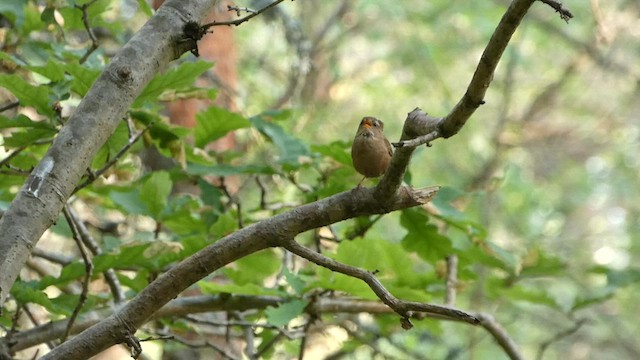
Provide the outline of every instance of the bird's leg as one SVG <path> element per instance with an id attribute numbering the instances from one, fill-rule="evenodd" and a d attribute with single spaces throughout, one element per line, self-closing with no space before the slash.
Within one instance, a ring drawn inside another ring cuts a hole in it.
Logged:
<path id="1" fill-rule="evenodd" d="M 366 176 L 364 176 L 357 185 L 356 189 L 357 188 L 358 189 L 362 187 L 362 184 L 363 182 L 366 178 Z"/>

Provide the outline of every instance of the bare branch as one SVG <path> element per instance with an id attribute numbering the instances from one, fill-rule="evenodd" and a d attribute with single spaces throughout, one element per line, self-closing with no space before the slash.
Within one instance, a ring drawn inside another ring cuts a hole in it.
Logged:
<path id="1" fill-rule="evenodd" d="M 250 11 L 249 10 L 250 14 L 242 18 L 234 20 L 226 21 L 215 21 L 202 25 L 201 28 L 204 32 L 208 29 L 213 26 L 233 25 L 237 26 L 249 20 L 263 12 L 275 6 L 284 1 L 285 0 L 276 0 L 263 8 L 259 10 L 255 11 Z M 236 8 L 232 7 L 228 7 L 230 11 L 236 11 Z M 236 12 L 239 13 L 239 11 Z"/>
<path id="2" fill-rule="evenodd" d="M 83 64 L 88 58 L 99 46 L 98 41 L 90 25 L 88 17 L 88 8 L 98 0 L 93 0 L 81 5 L 75 5 L 75 8 L 79 9 L 82 13 L 82 21 L 91 41 L 91 45 L 79 61 L 80 64 Z"/>
<path id="3" fill-rule="evenodd" d="M 78 303 L 69 319 L 65 332 L 61 340 L 62 342 L 66 341 L 74 322 L 88 297 L 88 287 L 93 271 L 93 264 L 86 251 L 82 242 L 80 232 L 78 229 L 78 219 L 72 216 L 68 206 L 65 206 L 63 211 L 66 219 L 72 231 L 74 240 L 81 254 L 85 267 L 85 274 L 82 286 L 82 290 L 78 300 Z"/>
<path id="4" fill-rule="evenodd" d="M 543 359 L 543 355 L 547 348 L 553 343 L 560 340 L 572 335 L 576 332 L 587 322 L 587 318 L 583 318 L 576 321 L 574 325 L 570 328 L 559 332 L 555 334 L 541 344 L 538 350 L 537 354 L 536 359 L 541 360 Z"/>
<path id="5" fill-rule="evenodd" d="M 556 10 L 556 12 L 560 14 L 561 19 L 568 23 L 570 19 L 574 17 L 572 13 L 567 9 L 564 8 L 561 2 L 553 0 L 538 0 L 550 6 L 554 9 Z"/>
<path id="6" fill-rule="evenodd" d="M 69 216 L 73 219 L 78 231 L 83 244 L 89 249 L 94 256 L 102 254 L 102 250 L 84 224 L 79 218 L 72 207 L 68 206 L 67 209 Z M 114 298 L 116 304 L 120 303 L 125 300 L 125 295 L 120 283 L 114 270 L 112 269 L 107 269 L 103 274 L 107 283 L 108 284 Z"/>
<path id="7" fill-rule="evenodd" d="M 472 79 L 465 94 L 448 115 L 442 119 L 439 127 L 441 134 L 445 139 L 456 134 L 480 105 L 484 104 L 484 97 L 493 77 L 494 72 L 501 57 L 512 36 L 526 13 L 535 0 L 515 0 L 511 4 L 503 16 L 487 45 L 482 55 Z"/>
<path id="8" fill-rule="evenodd" d="M 371 272 L 355 267 L 343 264 L 311 250 L 299 244 L 294 240 L 290 240 L 285 242 L 282 246 L 289 251 L 312 262 L 331 270 L 350 276 L 357 278 L 365 282 L 382 301 L 402 317 L 404 321 L 403 326 L 411 327 L 409 320 L 412 311 L 424 312 L 428 314 L 442 316 L 451 320 L 456 320 L 465 322 L 476 325 L 480 322 L 472 315 L 459 310 L 441 306 L 400 300 L 393 296 Z"/>
<path id="9" fill-rule="evenodd" d="M 457 255 L 453 254 L 446 257 L 447 266 L 446 287 L 445 298 L 445 304 L 450 307 L 455 306 L 457 281 L 458 259 Z"/>
<path id="10" fill-rule="evenodd" d="M 524 360 L 524 357 L 520 353 L 517 346 L 502 327 L 495 320 L 491 315 L 484 313 L 478 313 L 474 315 L 480 320 L 480 325 L 486 329 L 493 337 L 496 342 L 500 345 L 511 360 Z"/>
<path id="11" fill-rule="evenodd" d="M 120 149 L 116 155 L 101 168 L 95 172 L 91 171 L 89 177 L 74 190 L 74 193 L 85 187 L 89 185 L 120 160 L 126 153 L 144 134 L 144 133 L 150 129 L 151 125 L 146 127 L 140 131 L 136 134 L 131 136 L 126 144 Z"/>

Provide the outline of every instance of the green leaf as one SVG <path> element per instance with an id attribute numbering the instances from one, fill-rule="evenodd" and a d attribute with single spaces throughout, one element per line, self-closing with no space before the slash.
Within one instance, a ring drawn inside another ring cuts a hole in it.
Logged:
<path id="1" fill-rule="evenodd" d="M 540 247 L 536 246 L 529 249 L 528 253 L 522 261 L 522 270 L 519 272 L 521 277 L 557 276 L 561 274 L 566 270 L 567 266 L 566 262 L 557 257 L 547 253 Z"/>
<path id="2" fill-rule="evenodd" d="M 196 116 L 196 120 L 197 122 L 194 133 L 196 146 L 202 148 L 207 144 L 226 135 L 229 132 L 237 129 L 249 127 L 251 125 L 249 121 L 241 115 L 219 108 L 215 106 L 211 106 L 207 110 L 199 112 Z"/>
<path id="3" fill-rule="evenodd" d="M 140 194 L 140 199 L 146 206 L 152 216 L 157 219 L 159 218 L 161 213 L 167 205 L 168 197 L 170 195 L 173 184 L 167 171 L 159 171 L 151 174 L 151 176 L 146 180 L 141 189 Z"/>
<path id="4" fill-rule="evenodd" d="M 23 146 L 27 146 L 32 144 L 40 140 L 48 139 L 54 136 L 56 132 L 52 130 L 38 128 L 38 129 L 21 130 L 21 131 L 14 132 L 8 137 L 4 138 L 4 146 L 11 148 L 15 148 Z"/>
<path id="5" fill-rule="evenodd" d="M 402 211 L 400 223 L 408 231 L 407 235 L 403 238 L 402 243 L 403 247 L 410 251 L 416 252 L 422 258 L 434 264 L 436 261 L 441 260 L 454 252 L 451 241 L 448 237 L 441 235 L 435 225 L 429 224 L 429 217 L 423 209 L 420 208 L 416 209 L 407 209 Z"/>
<path id="6" fill-rule="evenodd" d="M 49 58 L 44 66 L 27 66 L 26 68 L 49 79 L 49 80 L 53 82 L 57 82 L 63 80 L 64 76 L 65 66 L 62 64 Z"/>
<path id="7" fill-rule="evenodd" d="M 94 257 L 94 272 L 97 273 L 102 272 L 110 268 L 118 269 L 143 266 L 141 267 L 153 268 L 152 260 L 144 256 L 145 252 L 152 242 L 146 242 L 148 243 L 126 245 L 119 247 L 117 252 L 101 255 Z"/>
<path id="8" fill-rule="evenodd" d="M 400 244 L 394 243 L 385 240 L 366 238 L 359 238 L 352 241 L 341 243 L 334 258 L 338 261 L 370 271 L 375 271 L 379 280 L 384 283 L 391 292 L 406 299 L 421 301 L 428 300 L 430 296 L 424 291 L 429 280 L 424 267 L 420 268 L 418 263 L 409 257 Z M 359 297 L 373 300 L 377 297 L 366 284 L 358 279 L 330 271 L 323 268 L 318 268 L 318 286 L 328 289 L 340 290 Z"/>
<path id="9" fill-rule="evenodd" d="M 17 74 L 6 75 L 2 74 L 0 76 L 0 86 L 5 88 L 13 94 L 20 102 L 21 106 L 29 106 L 33 107 L 41 114 L 51 116 L 55 114 L 49 103 L 49 88 L 45 86 L 35 86 L 30 84 Z"/>
<path id="10" fill-rule="evenodd" d="M 350 166 L 352 165 L 350 153 L 350 144 L 344 141 L 335 141 L 325 145 L 312 145 L 311 148 L 312 151 L 317 152 L 334 160 L 344 165 Z"/>
<path id="11" fill-rule="evenodd" d="M 110 191 L 109 196 L 110 199 L 127 213 L 132 214 L 136 214 L 149 215 L 148 210 L 144 203 L 140 201 L 140 191 L 136 189 L 128 191 L 120 191 L 114 190 Z"/>
<path id="12" fill-rule="evenodd" d="M 268 323 L 272 325 L 280 327 L 285 325 L 295 318 L 302 314 L 304 310 L 308 304 L 308 301 L 295 299 L 281 305 L 276 308 L 270 307 L 265 310 L 265 315 L 266 313 Z"/>
<path id="13" fill-rule="evenodd" d="M 60 275 L 55 277 L 51 276 L 45 276 L 40 280 L 39 285 L 40 289 L 44 290 L 47 287 L 53 285 L 61 285 L 80 278 L 84 276 L 85 272 L 85 265 L 79 261 L 67 265 L 62 268 Z M 94 263 L 95 266 L 95 260 Z"/>
<path id="14" fill-rule="evenodd" d="M 71 87 L 72 90 L 81 97 L 84 97 L 101 72 L 101 70 L 94 70 L 87 67 L 79 64 L 77 62 L 73 62 L 66 65 L 66 71 L 73 76 Z"/>
<path id="15" fill-rule="evenodd" d="M 284 267 L 283 272 L 286 279 L 288 283 L 294 290 L 298 295 L 302 295 L 307 284 L 306 283 L 299 275 L 291 273 L 287 267 Z"/>
<path id="16" fill-rule="evenodd" d="M 281 263 L 276 255 L 270 248 L 244 257 L 234 262 L 232 267 L 226 267 L 223 271 L 232 281 L 239 285 L 243 285 L 248 283 L 252 283 L 262 285 L 264 280 L 268 277 L 276 273 L 280 268 Z"/>
<path id="17" fill-rule="evenodd" d="M 150 17 L 153 15 L 153 11 L 151 7 L 147 1 L 143 0 L 137 0 L 138 5 L 139 7 L 146 16 Z"/>
<path id="18" fill-rule="evenodd" d="M 262 115 L 258 115 L 251 118 L 250 120 L 253 125 L 257 129 L 274 143 L 278 149 L 280 155 L 279 159 L 279 163 L 293 168 L 297 168 L 306 163 L 308 163 L 312 154 L 308 145 L 304 142 L 290 135 L 279 125 L 270 121 L 266 121 Z"/>
<path id="19" fill-rule="evenodd" d="M 64 308 L 53 303 L 44 292 L 24 282 L 19 281 L 15 282 L 11 290 L 11 295 L 20 303 L 35 303 L 40 305 L 52 313 L 69 316 L 71 312 Z"/>
<path id="20" fill-rule="evenodd" d="M 191 86 L 200 75 L 212 67 L 212 63 L 204 61 L 198 61 L 194 62 L 185 62 L 176 67 L 169 70 L 163 74 L 159 74 L 154 77 L 135 101 L 132 108 L 138 108 L 143 106 L 147 102 L 153 102 L 165 91 L 171 89 L 181 89 L 185 87 Z"/>
<path id="21" fill-rule="evenodd" d="M 115 130 L 104 145 L 100 148 L 93 160 L 91 166 L 94 168 L 101 168 L 117 154 L 129 141 L 129 131 L 126 123 L 122 121 Z"/>
<path id="22" fill-rule="evenodd" d="M 554 298 L 545 291 L 545 289 L 532 288 L 521 285 L 515 285 L 501 292 L 503 295 L 511 301 L 515 300 L 519 300 L 548 306 L 552 308 L 559 309 L 559 305 Z"/>
<path id="23" fill-rule="evenodd" d="M 15 128 L 25 128 L 44 129 L 49 130 L 52 132 L 56 131 L 55 127 L 46 121 L 33 121 L 28 117 L 22 114 L 20 114 L 13 119 L 10 119 L 4 116 L 0 115 L 0 129 Z"/>
<path id="24" fill-rule="evenodd" d="M 572 312 L 592 305 L 599 304 L 607 300 L 612 298 L 615 294 L 617 289 L 612 287 L 605 287 L 596 290 L 587 294 L 579 294 L 574 300 L 573 306 L 571 308 Z"/>

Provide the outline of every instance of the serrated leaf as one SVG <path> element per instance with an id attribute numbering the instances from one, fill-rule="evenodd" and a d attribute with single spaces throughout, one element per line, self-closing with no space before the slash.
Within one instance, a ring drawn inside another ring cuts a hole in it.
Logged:
<path id="1" fill-rule="evenodd" d="M 441 235 L 435 225 L 429 224 L 429 218 L 425 211 L 420 209 L 409 209 L 402 211 L 401 218 L 401 224 L 408 232 L 406 236 L 402 239 L 402 244 L 405 249 L 416 252 L 422 258 L 434 264 L 437 261 L 443 259 L 454 252 L 451 241 L 448 237 Z"/>
<path id="2" fill-rule="evenodd" d="M 156 75 L 149 83 L 133 104 L 132 108 L 141 107 L 148 101 L 154 102 L 164 91 L 172 89 L 180 89 L 191 86 L 199 76 L 210 68 L 214 64 L 204 61 L 198 61 L 194 62 L 185 62 L 176 67 L 171 69 L 164 73 Z"/>
<path id="3" fill-rule="evenodd" d="M 5 88 L 13 94 L 20 102 L 21 106 L 30 106 L 36 109 L 41 114 L 50 116 L 54 114 L 53 108 L 49 105 L 49 88 L 45 86 L 39 86 L 31 85 L 21 77 L 15 74 L 8 75 L 0 74 L 0 86 Z"/>
<path id="4" fill-rule="evenodd" d="M 159 171 L 151 174 L 151 176 L 146 180 L 141 189 L 140 194 L 140 199 L 146 206 L 149 212 L 154 218 L 158 219 L 161 213 L 167 205 L 169 195 L 170 195 L 173 184 L 167 171 Z"/>
<path id="5" fill-rule="evenodd" d="M 288 268 L 285 267 L 283 271 L 283 272 L 288 284 L 291 286 L 298 295 L 302 295 L 307 284 L 306 283 L 299 275 L 291 273 Z"/>
<path id="6" fill-rule="evenodd" d="M 280 327 L 286 325 L 293 319 L 301 315 L 308 304 L 308 301 L 295 299 L 281 305 L 276 308 L 272 307 L 267 308 L 265 312 L 269 324 Z"/>
<path id="7" fill-rule="evenodd" d="M 247 119 L 240 115 L 211 105 L 207 110 L 196 113 L 196 119 L 197 123 L 194 132 L 196 146 L 202 148 L 207 144 L 226 135 L 229 132 L 237 129 L 249 127 L 251 124 Z"/>

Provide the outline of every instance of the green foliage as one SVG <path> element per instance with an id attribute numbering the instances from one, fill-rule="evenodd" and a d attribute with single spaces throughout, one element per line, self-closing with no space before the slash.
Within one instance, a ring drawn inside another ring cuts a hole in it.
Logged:
<path id="1" fill-rule="evenodd" d="M 207 144 L 224 136 L 229 132 L 238 129 L 249 127 L 250 123 L 248 120 L 241 116 L 215 106 L 211 106 L 207 110 L 200 112 L 196 115 L 197 124 L 195 130 L 195 144 L 199 147 L 203 147 Z"/>
<path id="2" fill-rule="evenodd" d="M 271 325 L 278 326 L 283 326 L 287 324 L 292 320 L 297 317 L 303 314 L 304 309 L 308 305 L 308 301 L 300 300 L 292 300 L 288 302 L 281 305 L 276 308 L 268 308 L 265 312 L 268 321 Z"/>

